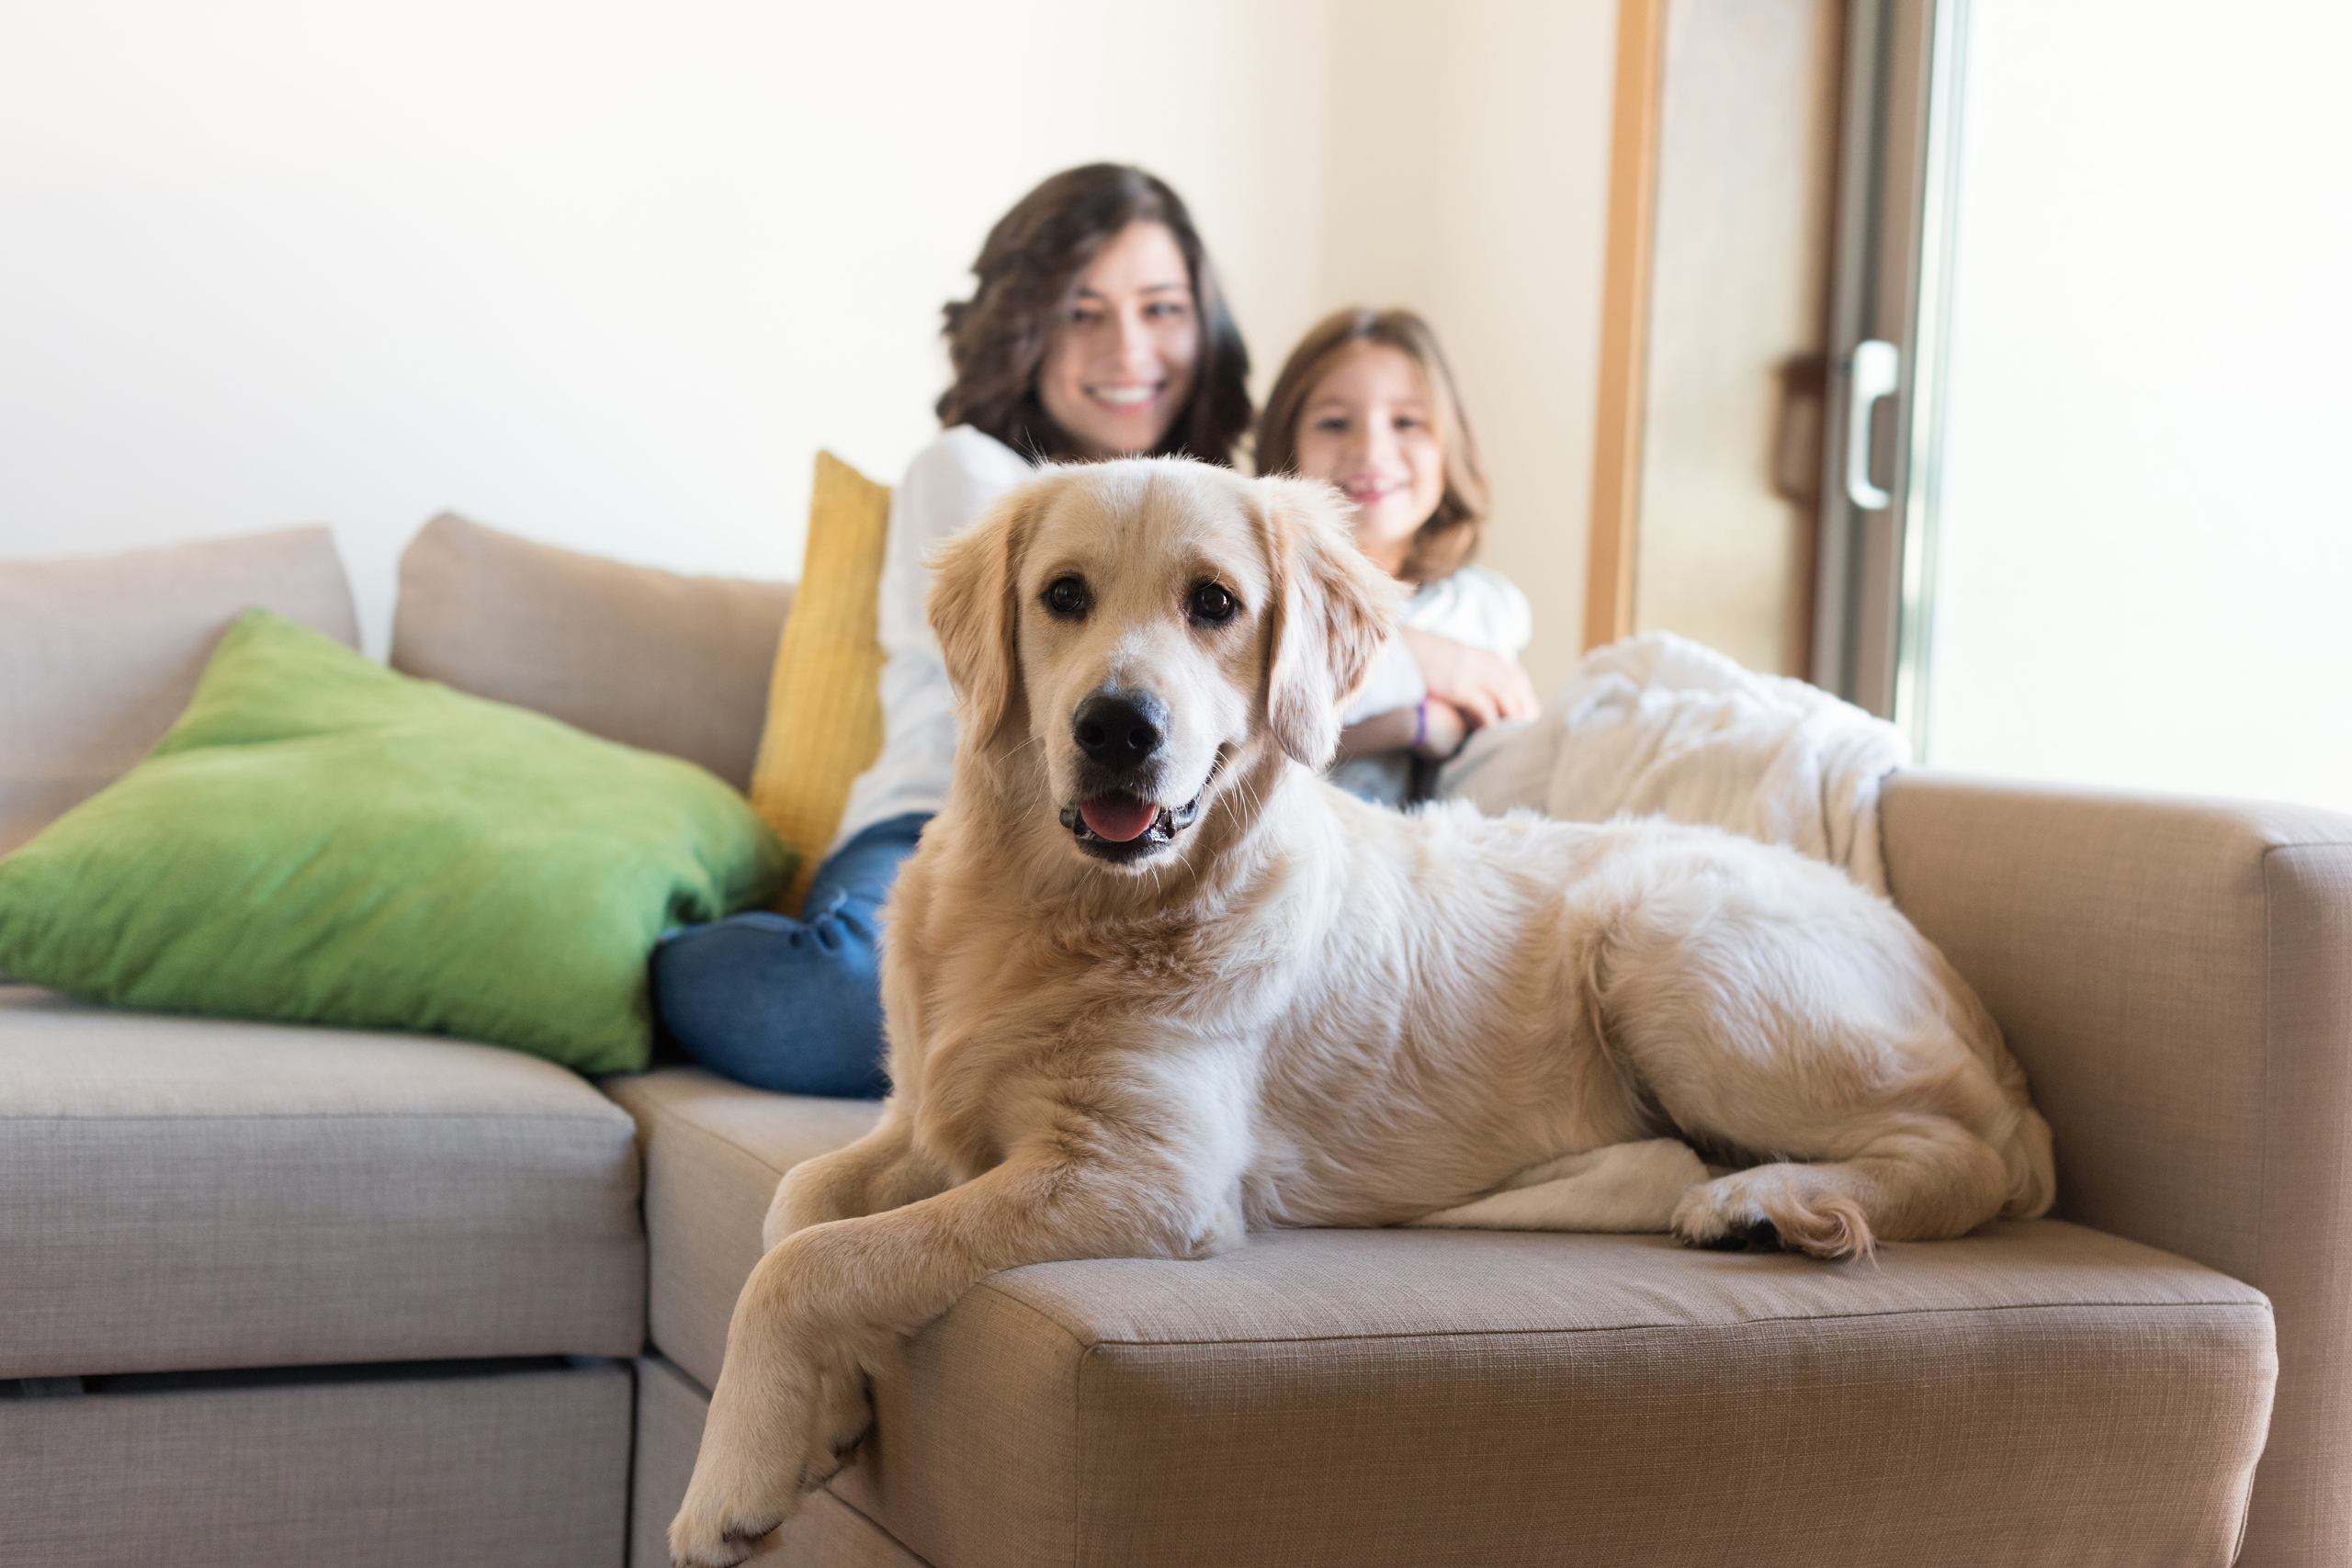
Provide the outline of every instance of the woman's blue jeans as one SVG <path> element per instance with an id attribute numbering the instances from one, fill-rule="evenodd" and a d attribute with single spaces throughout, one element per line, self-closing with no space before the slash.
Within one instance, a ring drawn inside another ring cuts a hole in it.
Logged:
<path id="1" fill-rule="evenodd" d="M 669 1034 L 701 1065 L 739 1081 L 775 1091 L 842 1098 L 876 1098 L 888 1092 L 878 984 L 877 913 L 904 859 L 912 852 L 928 814 L 907 814 L 859 832 L 819 867 L 799 919 L 766 912 L 747 913 L 665 934 L 652 956 L 652 987 L 658 1013 Z"/>

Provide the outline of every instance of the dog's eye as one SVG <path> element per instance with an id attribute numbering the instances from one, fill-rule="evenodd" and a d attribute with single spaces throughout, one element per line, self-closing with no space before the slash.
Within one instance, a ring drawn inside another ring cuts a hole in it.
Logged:
<path id="1" fill-rule="evenodd" d="M 1090 596 L 1083 580 L 1074 577 L 1064 577 L 1056 580 L 1048 585 L 1043 597 L 1046 607 L 1057 617 L 1071 618 L 1081 616 L 1089 607 Z"/>
<path id="2" fill-rule="evenodd" d="M 1214 582 L 1204 582 L 1197 585 L 1191 591 L 1188 606 L 1191 617 L 1195 621 L 1214 625 L 1222 625 L 1230 620 L 1238 606 L 1229 591 Z"/>

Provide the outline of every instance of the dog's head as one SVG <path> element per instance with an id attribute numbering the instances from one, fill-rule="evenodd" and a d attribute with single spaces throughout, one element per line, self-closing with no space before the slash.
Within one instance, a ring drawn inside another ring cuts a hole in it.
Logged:
<path id="1" fill-rule="evenodd" d="M 961 707 L 963 747 L 989 754 L 1000 770 L 1039 769 L 1045 801 L 1079 852 L 1108 865 L 1138 866 L 1165 853 L 1233 788 L 1240 773 L 1274 750 L 1319 771 L 1336 748 L 1339 705 L 1362 680 L 1393 626 L 1402 591 L 1355 550 L 1345 528 L 1346 502 L 1326 485 L 1292 479 L 1251 479 L 1194 461 L 1138 459 L 1057 469 L 1007 497 L 936 554 L 929 615 Z"/>

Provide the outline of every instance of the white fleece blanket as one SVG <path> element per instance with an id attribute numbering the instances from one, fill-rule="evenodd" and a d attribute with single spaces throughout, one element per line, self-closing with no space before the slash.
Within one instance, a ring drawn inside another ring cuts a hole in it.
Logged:
<path id="1" fill-rule="evenodd" d="M 1719 827 L 1838 864 L 1856 883 L 1883 897 L 1887 891 L 1878 820 L 1879 790 L 1884 776 L 1911 760 L 1907 739 L 1896 728 L 1803 682 L 1751 672 L 1718 652 L 1671 634 L 1651 632 L 1596 649 L 1578 663 L 1539 719 L 1482 730 L 1441 776 L 1439 795 L 1470 800 L 1488 815 L 1527 807 L 1560 819 L 1599 821 L 1620 816 L 1660 816 L 1681 822 Z M 1636 1233 L 1666 1231 L 1682 1191 L 1713 1174 L 1685 1144 L 1663 1138 L 1568 1156 L 1522 1172 L 1492 1195 L 1408 1223 L 1425 1227 Z"/>
<path id="2" fill-rule="evenodd" d="M 1440 778 L 1439 795 L 1469 800 L 1488 815 L 1526 807 L 1564 820 L 1598 821 L 1620 816 L 1661 816 L 1676 821 L 1716 826 L 1838 864 L 1858 884 L 1883 896 L 1887 890 L 1877 815 L 1881 782 L 1910 759 L 1908 741 L 1898 728 L 1804 682 L 1751 672 L 1718 652 L 1670 633 L 1647 633 L 1597 649 L 1578 662 L 1540 718 L 1481 730 Z"/>

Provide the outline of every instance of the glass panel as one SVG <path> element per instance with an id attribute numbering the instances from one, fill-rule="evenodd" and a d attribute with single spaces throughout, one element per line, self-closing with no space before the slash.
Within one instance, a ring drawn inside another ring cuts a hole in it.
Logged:
<path id="1" fill-rule="evenodd" d="M 1966 31 L 1947 412 L 1941 466 L 1926 760 L 1940 766 L 2066 781 L 2297 799 L 2352 809 L 2352 105 L 2342 66 L 2352 54 L 2352 8 L 2334 0 L 2260 4 L 1973 0 Z"/>

